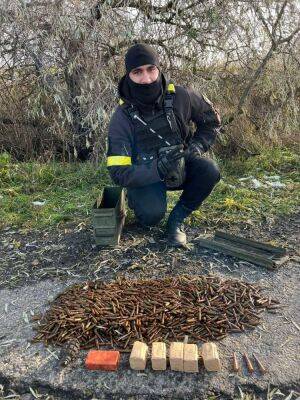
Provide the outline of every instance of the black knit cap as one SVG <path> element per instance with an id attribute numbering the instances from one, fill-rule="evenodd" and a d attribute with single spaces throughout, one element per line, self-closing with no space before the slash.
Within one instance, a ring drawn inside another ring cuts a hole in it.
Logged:
<path id="1" fill-rule="evenodd" d="M 139 67 L 143 65 L 151 64 L 157 66 L 159 69 L 159 59 L 157 54 L 155 50 L 146 44 L 136 44 L 130 47 L 125 56 L 125 60 L 126 72 L 128 73 L 134 69 Z"/>

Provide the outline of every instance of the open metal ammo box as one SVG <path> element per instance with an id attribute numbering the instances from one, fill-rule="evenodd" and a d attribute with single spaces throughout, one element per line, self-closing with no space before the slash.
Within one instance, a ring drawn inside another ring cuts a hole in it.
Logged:
<path id="1" fill-rule="evenodd" d="M 105 187 L 95 203 L 92 210 L 92 222 L 94 230 L 95 243 L 100 246 L 113 246 L 119 244 L 120 237 L 125 221 L 126 212 L 125 203 L 125 192 L 123 188 L 119 187 Z"/>
<path id="2" fill-rule="evenodd" d="M 208 239 L 200 238 L 197 242 L 200 246 L 221 252 L 238 258 L 267 268 L 267 269 L 274 270 L 286 262 L 289 258 L 284 248 L 272 246 L 272 245 L 233 235 L 222 231 L 216 231 L 214 238 L 210 240 Z"/>

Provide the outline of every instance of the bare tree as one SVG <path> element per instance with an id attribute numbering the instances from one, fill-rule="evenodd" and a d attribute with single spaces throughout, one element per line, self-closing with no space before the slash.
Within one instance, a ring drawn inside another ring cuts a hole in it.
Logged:
<path id="1" fill-rule="evenodd" d="M 116 85 L 123 72 L 122 62 L 125 51 L 135 41 L 142 41 L 154 45 L 160 54 L 164 70 L 181 84 L 188 85 L 207 94 L 221 109 L 223 116 L 223 137 L 220 144 L 231 149 L 242 149 L 251 153 L 263 136 L 270 138 L 272 132 L 283 127 L 288 137 L 295 129 L 298 114 L 299 80 L 293 73 L 299 66 L 299 6 L 296 0 L 257 0 L 253 1 L 203 0 L 138 1 L 134 0 L 53 0 L 49 1 L 33 0 L 25 2 L 4 0 L 0 7 L 2 23 L 0 29 L 0 148 L 11 151 L 26 158 L 40 154 L 67 154 L 69 158 L 86 158 L 92 148 L 97 159 L 105 152 L 105 141 L 107 125 L 117 97 Z M 269 75 L 278 78 L 278 85 L 269 84 L 271 93 L 266 93 L 265 84 Z M 259 97 L 264 103 L 264 107 L 256 106 Z M 292 99 L 294 107 L 287 107 Z M 275 103 L 270 100 L 271 96 L 276 97 Z M 282 120 L 278 120 L 278 113 L 282 114 Z M 267 117 L 261 113 L 266 109 Z"/>

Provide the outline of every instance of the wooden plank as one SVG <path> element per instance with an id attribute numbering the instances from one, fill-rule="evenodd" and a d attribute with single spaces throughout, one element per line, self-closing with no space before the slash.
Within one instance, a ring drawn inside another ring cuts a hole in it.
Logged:
<path id="1" fill-rule="evenodd" d="M 234 242 L 241 243 L 254 248 L 264 250 L 271 253 L 271 254 L 278 255 L 285 255 L 286 253 L 286 249 L 263 243 L 249 239 L 230 234 L 223 231 L 216 231 L 215 234 L 215 239 L 220 238 L 226 239 L 227 240 L 231 242 Z"/>
<path id="2" fill-rule="evenodd" d="M 238 258 L 247 261 L 263 266 L 273 271 L 276 267 L 276 265 L 272 259 L 252 254 L 231 244 L 227 244 L 218 241 L 205 239 L 198 239 L 197 242 L 200 246 L 215 250 Z"/>

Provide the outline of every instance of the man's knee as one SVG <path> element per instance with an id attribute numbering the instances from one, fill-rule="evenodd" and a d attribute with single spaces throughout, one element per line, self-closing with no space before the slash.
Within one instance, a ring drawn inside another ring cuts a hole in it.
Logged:
<path id="1" fill-rule="evenodd" d="M 205 176 L 206 180 L 210 181 L 213 185 L 214 184 L 218 183 L 221 177 L 219 168 L 217 164 L 212 160 L 207 158 L 200 158 L 194 163 L 193 168 L 197 174 Z"/>
<path id="2" fill-rule="evenodd" d="M 142 225 L 149 226 L 154 226 L 158 224 L 164 217 L 166 210 L 156 210 L 149 209 L 137 212 L 135 210 L 135 214 L 137 218 Z"/>
<path id="3" fill-rule="evenodd" d="M 207 159 L 208 163 L 208 171 L 207 173 L 210 178 L 215 184 L 219 182 L 221 178 L 220 171 L 218 166 L 213 160 Z"/>
<path id="4" fill-rule="evenodd" d="M 128 204 L 130 208 L 134 211 L 136 217 L 141 224 L 148 226 L 153 226 L 158 224 L 163 218 L 165 214 L 167 206 L 165 186 L 161 182 L 144 187 L 135 189 L 128 190 Z"/>

